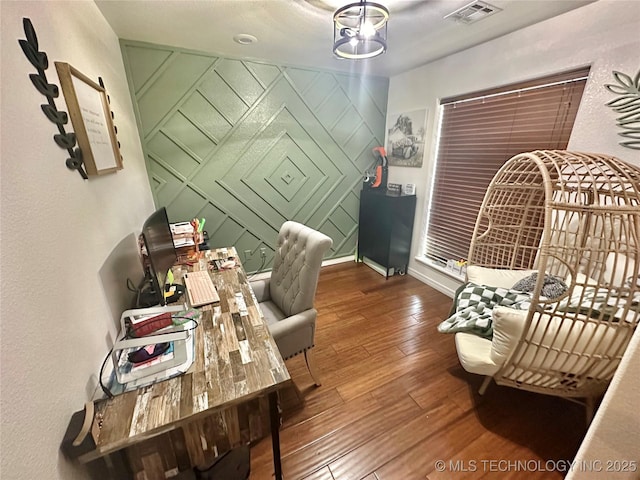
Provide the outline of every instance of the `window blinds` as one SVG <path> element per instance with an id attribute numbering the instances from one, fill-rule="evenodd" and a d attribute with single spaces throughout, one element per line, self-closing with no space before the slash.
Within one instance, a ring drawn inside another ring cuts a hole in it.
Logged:
<path id="1" fill-rule="evenodd" d="M 588 67 L 509 86 L 441 100 L 441 121 L 437 159 L 428 217 L 425 257 L 441 266 L 449 259 L 466 259 L 477 216 L 486 190 L 495 173 L 510 158 L 519 153 L 542 149 L 566 149 L 589 71 Z"/>

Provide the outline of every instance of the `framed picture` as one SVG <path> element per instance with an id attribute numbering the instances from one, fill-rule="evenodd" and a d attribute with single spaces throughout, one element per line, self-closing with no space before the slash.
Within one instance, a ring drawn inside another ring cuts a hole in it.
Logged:
<path id="1" fill-rule="evenodd" d="M 386 150 L 388 161 L 390 166 L 421 167 L 423 163 L 424 153 L 424 143 L 427 113 L 427 109 L 423 109 L 387 116 L 387 141 Z"/>
<path id="2" fill-rule="evenodd" d="M 61 62 L 55 62 L 56 68 L 73 128 L 77 139 L 77 143 L 81 150 L 86 173 L 90 175 L 100 175 L 114 172 L 123 168 L 110 108 L 105 89 L 101 86 L 68 64 Z"/>

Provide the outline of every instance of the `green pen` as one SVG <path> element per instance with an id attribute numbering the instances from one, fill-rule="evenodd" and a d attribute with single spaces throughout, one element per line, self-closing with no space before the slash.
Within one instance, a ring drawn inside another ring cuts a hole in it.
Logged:
<path id="1" fill-rule="evenodd" d="M 204 218 L 203 217 L 200 221 L 198 229 L 198 232 L 202 232 L 206 219 Z"/>

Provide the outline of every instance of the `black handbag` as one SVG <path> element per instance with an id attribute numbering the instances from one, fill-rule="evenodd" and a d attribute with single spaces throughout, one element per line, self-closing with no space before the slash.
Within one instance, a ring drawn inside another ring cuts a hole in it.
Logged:
<path id="1" fill-rule="evenodd" d="M 250 450 L 248 444 L 228 451 L 216 458 L 212 464 L 203 470 L 195 466 L 194 470 L 197 480 L 248 480 L 250 472 Z"/>

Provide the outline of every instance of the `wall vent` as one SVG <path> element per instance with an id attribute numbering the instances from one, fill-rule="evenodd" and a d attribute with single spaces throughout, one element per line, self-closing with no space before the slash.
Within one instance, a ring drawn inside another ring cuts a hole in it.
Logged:
<path id="1" fill-rule="evenodd" d="M 451 19 L 458 22 L 466 24 L 470 24 L 487 17 L 502 10 L 499 8 L 482 1 L 475 1 L 460 8 L 444 17 L 444 19 Z"/>

